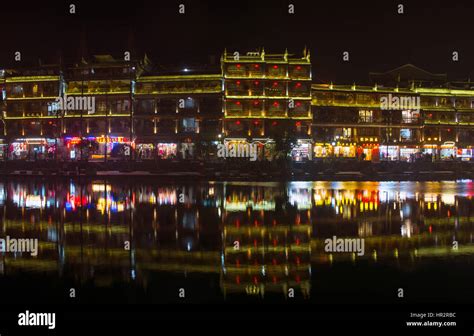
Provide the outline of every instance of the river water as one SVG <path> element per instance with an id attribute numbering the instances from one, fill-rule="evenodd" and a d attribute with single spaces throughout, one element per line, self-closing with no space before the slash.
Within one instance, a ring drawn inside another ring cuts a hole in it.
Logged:
<path id="1" fill-rule="evenodd" d="M 474 183 L 470 180 L 450 182 L 304 182 L 272 183 L 212 182 L 183 184 L 121 179 L 107 180 L 26 179 L 2 180 L 0 184 L 0 237 L 38 239 L 38 256 L 25 252 L 0 252 L 0 292 L 3 302 L 165 303 L 184 302 L 283 302 L 291 300 L 313 303 L 384 303 L 407 302 L 474 303 L 474 243 Z M 364 253 L 326 251 L 326 239 L 358 239 L 364 243 Z"/>

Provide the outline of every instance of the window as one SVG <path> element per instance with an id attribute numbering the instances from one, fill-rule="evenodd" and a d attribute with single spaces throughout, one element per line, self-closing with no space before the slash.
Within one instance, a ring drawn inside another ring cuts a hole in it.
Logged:
<path id="1" fill-rule="evenodd" d="M 407 110 L 403 110 L 402 113 L 402 123 L 414 123 L 418 121 L 420 115 L 418 111 Z"/>
<path id="2" fill-rule="evenodd" d="M 198 121 L 194 118 L 183 118 L 182 121 L 183 131 L 188 132 L 196 132 L 197 128 Z"/>
<path id="3" fill-rule="evenodd" d="M 369 110 L 360 110 L 359 113 L 359 122 L 373 122 L 373 111 Z"/>
<path id="4" fill-rule="evenodd" d="M 412 140 L 413 133 L 411 129 L 401 129 L 400 131 L 400 135 L 401 141 L 408 141 Z"/>

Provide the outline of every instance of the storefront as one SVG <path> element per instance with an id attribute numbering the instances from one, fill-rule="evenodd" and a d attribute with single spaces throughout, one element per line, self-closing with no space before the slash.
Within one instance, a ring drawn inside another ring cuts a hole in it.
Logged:
<path id="1" fill-rule="evenodd" d="M 136 145 L 137 159 L 140 160 L 145 160 L 154 159 L 154 155 L 155 145 L 152 143 L 141 143 Z"/>
<path id="2" fill-rule="evenodd" d="M 76 160 L 80 159 L 81 149 L 81 138 L 77 137 L 66 137 L 63 142 L 65 146 L 64 155 L 63 155 L 65 159 L 70 160 Z"/>
<path id="3" fill-rule="evenodd" d="M 332 145 L 327 143 L 315 143 L 314 146 L 313 151 L 315 159 L 316 158 L 321 158 L 332 157 L 334 153 Z"/>
<path id="4" fill-rule="evenodd" d="M 377 144 L 361 144 L 357 149 L 357 156 L 360 160 L 371 161 L 379 161 L 380 154 L 379 145 Z"/>
<path id="5" fill-rule="evenodd" d="M 195 144 L 191 142 L 184 142 L 180 144 L 180 157 L 183 159 L 190 159 L 194 158 L 195 154 Z"/>
<path id="6" fill-rule="evenodd" d="M 421 156 L 421 151 L 419 147 L 417 146 L 413 148 L 414 147 L 407 147 L 405 146 L 400 148 L 400 161 L 414 162 L 416 160 Z"/>
<path id="7" fill-rule="evenodd" d="M 8 150 L 8 146 L 5 142 L 5 140 L 1 139 L 0 140 L 0 161 L 2 161 L 6 158 L 8 154 L 7 155 Z"/>
<path id="8" fill-rule="evenodd" d="M 110 136 L 106 137 L 103 136 L 99 137 L 85 137 L 81 139 L 80 137 L 64 137 L 65 153 L 64 155 L 67 160 L 78 160 L 82 159 L 93 160 L 104 160 L 106 154 L 108 159 L 116 160 L 125 158 L 131 155 L 131 147 L 133 145 L 128 138 L 119 136 L 118 137 Z"/>
<path id="9" fill-rule="evenodd" d="M 45 159 L 53 159 L 56 148 L 56 139 L 36 138 L 23 138 L 21 139 L 16 139 L 10 144 L 9 149 L 9 158 L 12 159 L 40 160 Z"/>
<path id="10" fill-rule="evenodd" d="M 355 158 L 356 156 L 356 144 L 348 143 L 343 143 L 337 142 L 335 146 L 333 148 L 334 157 L 339 158 Z"/>
<path id="11" fill-rule="evenodd" d="M 380 146 L 380 159 L 386 161 L 395 161 L 399 160 L 399 146 L 382 146 L 384 145 Z"/>
<path id="12" fill-rule="evenodd" d="M 163 159 L 175 159 L 177 156 L 177 144 L 175 143 L 158 143 L 157 146 L 157 152 L 158 158 Z"/>
<path id="13" fill-rule="evenodd" d="M 445 142 L 444 144 L 440 146 L 440 159 L 443 160 L 453 160 L 456 158 L 457 154 L 457 147 L 456 147 L 454 142 Z"/>
<path id="14" fill-rule="evenodd" d="M 467 148 L 457 148 L 457 158 L 461 159 L 463 161 L 472 161 L 473 159 L 474 149 L 470 146 L 465 147 Z"/>
<path id="15" fill-rule="evenodd" d="M 299 162 L 308 160 L 312 160 L 312 149 L 311 140 L 305 140 L 301 139 L 303 140 L 297 140 L 296 144 L 293 148 L 291 152 L 291 156 L 293 161 Z"/>
<path id="16" fill-rule="evenodd" d="M 432 159 L 430 160 L 435 160 L 438 156 L 438 145 L 434 144 L 425 144 L 424 146 L 423 144 L 422 154 L 426 157 L 428 157 Z"/>

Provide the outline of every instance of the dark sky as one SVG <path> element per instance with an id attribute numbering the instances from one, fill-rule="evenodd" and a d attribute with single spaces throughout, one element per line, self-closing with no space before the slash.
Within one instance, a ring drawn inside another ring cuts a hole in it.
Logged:
<path id="1" fill-rule="evenodd" d="M 451 79 L 474 78 L 474 24 L 474 1 L 386 1 L 252 0 L 216 1 L 190 0 L 76 1 L 38 1 L 30 3 L 22 1 L 3 1 L 0 10 L 1 34 L 0 67 L 11 67 L 14 51 L 21 50 L 25 65 L 40 58 L 45 61 L 58 59 L 60 53 L 66 61 L 78 60 L 82 41 L 86 41 L 88 54 L 105 53 L 121 55 L 133 45 L 133 50 L 142 56 L 145 51 L 155 63 L 163 64 L 188 65 L 195 63 L 208 63 L 210 55 L 217 55 L 217 60 L 224 48 L 245 52 L 263 46 L 267 52 L 282 53 L 286 47 L 291 52 L 301 52 L 306 44 L 311 49 L 314 80 L 351 83 L 367 81 L 369 71 L 385 71 L 409 62 L 436 73 L 447 73 Z M 177 8 L 181 2 L 186 5 L 186 15 L 180 15 Z M 69 14 L 69 3 L 75 3 L 77 10 L 75 15 Z M 399 15 L 396 9 L 399 3 L 404 4 L 405 14 Z M 342 51 L 349 51 L 350 62 L 342 61 Z M 452 51 L 459 51 L 459 62 L 452 62 Z M 295 5 L 295 15 L 289 15 L 287 9 L 290 3 Z"/>

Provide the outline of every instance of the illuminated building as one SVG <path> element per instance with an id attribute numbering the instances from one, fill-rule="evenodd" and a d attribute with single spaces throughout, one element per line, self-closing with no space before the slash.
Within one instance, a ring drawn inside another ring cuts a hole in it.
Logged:
<path id="1" fill-rule="evenodd" d="M 314 151 L 315 157 L 362 157 L 367 161 L 390 160 L 413 161 L 425 155 L 429 155 L 434 159 L 444 159 L 461 158 L 466 161 L 472 159 L 473 130 L 471 130 L 471 117 L 474 101 L 474 90 L 463 88 L 469 83 L 450 83 L 446 86 L 446 75 L 432 74 L 411 65 L 407 65 L 383 74 L 372 74 L 373 86 L 320 84 L 313 84 L 312 88 Z M 417 101 L 419 106 L 412 108 L 397 107 L 384 109 L 382 103 L 384 99 L 407 99 Z"/>
<path id="2" fill-rule="evenodd" d="M 44 159 L 53 157 L 57 147 L 57 142 L 59 122 L 52 108 L 54 101 L 61 93 L 62 81 L 60 67 L 56 65 L 43 65 L 42 67 L 26 69 L 5 70 L 5 91 L 6 111 L 3 117 L 6 124 L 6 138 L 9 144 L 8 155 L 9 159 Z"/>
<path id="3" fill-rule="evenodd" d="M 157 67 L 145 56 L 143 60 L 123 61 L 108 55 L 98 55 L 74 65 L 44 65 L 34 68 L 0 70 L 0 81 L 3 133 L 1 154 L 9 159 L 113 160 L 202 159 L 207 160 L 215 156 L 216 144 L 253 143 L 257 145 L 259 159 L 274 159 L 276 140 L 291 141 L 291 156 L 294 161 L 318 160 L 324 158 L 403 161 L 428 160 L 472 160 L 474 141 L 474 90 L 469 82 L 447 82 L 446 75 L 429 73 L 409 64 L 388 72 L 371 74 L 372 85 L 338 85 L 331 83 L 313 84 L 310 53 L 305 49 L 300 57 L 289 53 L 269 54 L 262 49 L 254 52 L 223 51 L 220 64 L 174 68 Z M 83 106 L 69 105 L 69 100 L 92 104 L 93 110 L 88 110 Z M 409 106 L 392 104 L 392 100 L 413 103 Z M 390 103 L 384 107 L 384 100 Z"/>
<path id="4" fill-rule="evenodd" d="M 256 52 L 251 52 L 241 55 L 237 52 L 229 52 L 225 51 L 222 57 L 222 70 L 224 78 L 224 132 L 227 142 L 238 141 L 254 141 L 262 146 L 273 143 L 276 137 L 282 137 L 287 131 L 298 139 L 292 154 L 296 161 L 311 158 L 311 67 L 309 51 L 305 49 L 302 57 L 297 57 L 287 52 L 283 54 L 267 54 L 263 49 Z"/>
<path id="5" fill-rule="evenodd" d="M 61 133 L 64 144 L 63 158 L 78 159 L 82 157 L 93 160 L 124 159 L 131 156 L 131 145 L 134 134 L 132 125 L 133 119 L 133 93 L 138 62 L 118 60 L 109 55 L 96 55 L 88 62 L 83 59 L 80 63 L 66 68 L 64 96 L 68 98 L 79 98 L 92 103 L 93 111 L 80 106 L 64 109 L 56 108 L 56 112 L 62 116 Z"/>
<path id="6" fill-rule="evenodd" d="M 161 159 L 176 158 L 189 159 L 207 155 L 198 144 L 202 142 L 209 143 L 216 141 L 221 126 L 222 112 L 222 77 L 218 67 L 211 67 L 205 71 L 201 69 L 188 68 L 164 71 L 154 74 L 149 72 L 138 78 L 135 95 L 136 104 L 135 119 L 135 127 L 137 136 L 135 140 L 139 158 L 146 159 L 157 157 Z"/>

